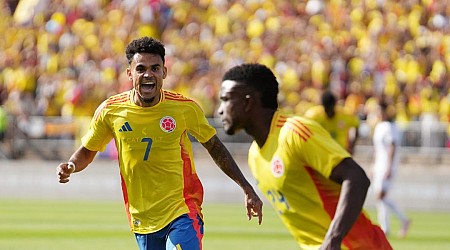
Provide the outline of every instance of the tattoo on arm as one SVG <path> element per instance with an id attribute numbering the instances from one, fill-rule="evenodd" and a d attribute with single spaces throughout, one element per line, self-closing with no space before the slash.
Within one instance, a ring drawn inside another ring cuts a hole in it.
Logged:
<path id="1" fill-rule="evenodd" d="M 214 136 L 208 141 L 202 144 L 206 148 L 216 164 L 218 165 L 221 170 L 237 183 L 242 186 L 246 182 L 244 177 L 230 153 L 224 145 L 217 136 Z"/>

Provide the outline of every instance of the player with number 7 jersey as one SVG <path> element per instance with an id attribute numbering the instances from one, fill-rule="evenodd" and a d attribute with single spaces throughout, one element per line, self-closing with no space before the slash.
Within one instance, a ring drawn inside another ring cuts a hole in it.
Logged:
<path id="1" fill-rule="evenodd" d="M 174 249 L 197 250 L 202 249 L 203 228 L 204 224 L 201 212 L 201 206 L 203 199 L 203 188 L 195 170 L 191 143 L 188 134 L 194 136 L 207 151 L 221 170 L 236 183 L 240 186 L 245 196 L 245 204 L 248 220 L 258 216 L 258 224 L 262 222 L 262 202 L 251 185 L 245 178 L 228 150 L 217 136 L 214 128 L 210 126 L 203 112 L 195 102 L 179 94 L 161 89 L 168 70 L 165 66 L 165 48 L 161 42 L 151 37 L 141 37 L 128 44 L 125 53 L 130 66 L 125 70 L 129 79 L 133 84 L 133 89 L 113 96 L 104 101 L 96 110 L 87 134 L 82 139 L 82 144 L 71 156 L 67 162 L 58 164 L 56 171 L 60 183 L 68 183 L 71 174 L 84 170 L 94 159 L 98 151 L 102 151 L 113 138 L 117 147 L 124 200 L 131 229 L 134 233 L 138 245 L 141 250 L 158 249 L 170 250 Z"/>
<path id="2" fill-rule="evenodd" d="M 175 218 L 187 213 L 195 211 L 201 215 L 200 206 L 203 199 L 203 189 L 195 171 L 192 149 L 188 132 L 201 142 L 208 140 L 216 133 L 214 128 L 210 126 L 199 106 L 192 100 L 179 94 L 163 90 L 161 94 L 161 100 L 157 107 L 143 108 L 131 101 L 133 90 L 111 97 L 102 103 L 96 112 L 89 131 L 82 139 L 82 144 L 87 148 L 93 151 L 103 151 L 110 140 L 114 138 L 118 151 L 123 194 L 132 230 L 139 233 L 149 233 L 159 230 Z"/>

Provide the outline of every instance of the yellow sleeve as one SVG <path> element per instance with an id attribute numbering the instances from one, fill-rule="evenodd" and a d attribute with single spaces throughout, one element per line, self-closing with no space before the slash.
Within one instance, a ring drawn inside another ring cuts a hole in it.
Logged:
<path id="1" fill-rule="evenodd" d="M 193 102 L 191 106 L 192 108 L 187 112 L 186 117 L 188 132 L 197 139 L 200 143 L 204 143 L 213 137 L 216 133 L 215 128 L 210 125 L 203 112 L 199 106 L 194 102 Z"/>
<path id="2" fill-rule="evenodd" d="M 107 102 L 103 102 L 97 109 L 93 118 L 92 118 L 88 132 L 82 137 L 81 141 L 83 146 L 92 151 L 101 151 L 103 152 L 106 148 L 107 144 L 110 142 L 113 137 L 111 130 L 105 120 L 105 113 L 106 115 L 105 103 Z"/>

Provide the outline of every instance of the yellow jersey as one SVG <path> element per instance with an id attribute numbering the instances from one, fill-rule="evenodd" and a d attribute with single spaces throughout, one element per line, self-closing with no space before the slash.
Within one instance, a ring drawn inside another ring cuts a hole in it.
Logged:
<path id="1" fill-rule="evenodd" d="M 324 106 L 315 106 L 308 109 L 305 113 L 305 117 L 316 121 L 322 126 L 330 133 L 331 137 L 335 139 L 344 149 L 348 149 L 349 143 L 349 130 L 353 128 L 357 128 L 360 123 L 359 118 L 355 115 L 345 110 L 340 107 L 336 107 L 336 113 L 332 118 L 328 118 L 323 107 Z"/>
<path id="2" fill-rule="evenodd" d="M 275 209 L 283 222 L 294 237 L 302 249 L 318 249 L 324 238 L 334 215 L 339 198 L 341 185 L 330 180 L 329 177 L 334 167 L 350 155 L 330 137 L 329 133 L 316 122 L 302 117 L 290 115 L 277 111 L 274 115 L 268 137 L 262 148 L 254 141 L 249 150 L 249 167 L 257 182 L 258 187 Z M 372 224 L 364 211 L 363 211 L 343 242 L 342 249 L 391 249 L 380 228 Z"/>
<path id="3" fill-rule="evenodd" d="M 188 134 L 190 134 L 203 144 L 216 134 L 216 130 L 209 124 L 201 109 L 194 101 L 176 93 L 162 90 L 160 103 L 152 107 L 143 107 L 136 105 L 133 100 L 134 89 L 111 97 L 104 101 L 97 109 L 93 118 L 88 132 L 82 139 L 82 145 L 91 151 L 103 151 L 110 140 L 114 139 L 118 151 L 118 155 L 123 195 L 127 214 L 131 229 L 135 233 L 145 234 L 155 232 L 163 228 L 176 218 L 186 213 L 198 213 L 201 217 L 201 206 L 203 199 L 203 188 L 194 167 L 192 146 Z"/>

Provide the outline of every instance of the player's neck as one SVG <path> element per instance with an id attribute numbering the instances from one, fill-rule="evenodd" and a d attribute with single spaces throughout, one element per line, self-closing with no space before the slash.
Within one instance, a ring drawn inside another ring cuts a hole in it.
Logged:
<path id="1" fill-rule="evenodd" d="M 147 99 L 143 98 L 137 93 L 135 89 L 133 91 L 132 99 L 135 104 L 142 107 L 152 107 L 159 103 L 162 97 L 162 89 L 159 94 L 152 98 Z"/>
<path id="2" fill-rule="evenodd" d="M 277 110 L 271 109 L 263 109 L 258 112 L 259 115 L 256 116 L 255 119 L 251 119 L 252 121 L 251 125 L 247 129 L 246 127 L 246 132 L 252 136 L 261 149 L 264 145 L 266 141 L 269 134 L 272 122 L 273 117 L 276 111 Z"/>

